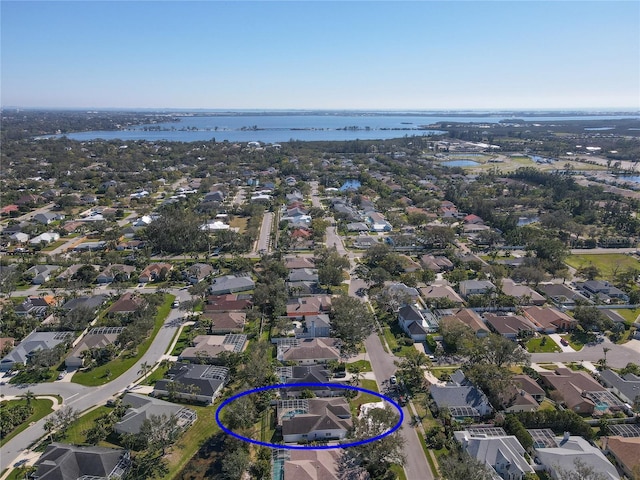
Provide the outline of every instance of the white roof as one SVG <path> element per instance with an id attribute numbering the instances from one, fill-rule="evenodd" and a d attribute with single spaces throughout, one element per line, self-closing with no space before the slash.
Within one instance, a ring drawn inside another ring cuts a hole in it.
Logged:
<path id="1" fill-rule="evenodd" d="M 601 450 L 591 445 L 588 441 L 581 437 L 577 436 L 571 436 L 566 439 L 558 436 L 556 439 L 559 446 L 554 448 L 540 448 L 536 449 L 536 454 L 543 465 L 552 470 L 556 470 L 559 467 L 565 470 L 573 470 L 576 461 L 580 462 L 600 473 L 608 480 L 619 480 L 620 478 L 615 467 L 611 464 Z"/>

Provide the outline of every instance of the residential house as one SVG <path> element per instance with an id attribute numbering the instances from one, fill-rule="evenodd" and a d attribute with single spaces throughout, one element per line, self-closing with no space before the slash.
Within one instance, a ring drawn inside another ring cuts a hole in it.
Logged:
<path id="1" fill-rule="evenodd" d="M 530 395 L 539 403 L 543 401 L 546 395 L 544 389 L 532 378 L 527 375 L 520 374 L 518 375 L 514 375 L 512 379 L 516 385 L 519 389 L 523 390 Z"/>
<path id="2" fill-rule="evenodd" d="M 331 331 L 331 322 L 329 316 L 326 314 L 321 314 L 319 315 L 313 315 L 305 316 L 303 320 L 301 321 L 299 326 L 294 329 L 295 337 L 298 338 L 309 338 L 330 337 Z"/>
<path id="3" fill-rule="evenodd" d="M 279 345 L 277 352 L 277 359 L 282 362 L 293 362 L 299 365 L 303 365 L 325 364 L 331 361 L 340 359 L 340 353 L 336 339 L 330 338 L 306 338 L 298 340 L 292 344 Z"/>
<path id="4" fill-rule="evenodd" d="M 484 433 L 482 428 L 467 430 L 453 432 L 455 437 L 461 445 L 463 450 L 481 463 L 493 469 L 500 478 L 507 480 L 523 480 L 527 474 L 534 475 L 534 469 L 525 458 L 525 450 L 515 436 L 504 433 L 500 434 L 496 432 Z"/>
<path id="5" fill-rule="evenodd" d="M 55 232 L 46 232 L 32 238 L 29 242 L 30 245 L 44 245 L 52 243 L 58 241 L 60 237 L 59 233 Z"/>
<path id="6" fill-rule="evenodd" d="M 207 297 L 204 307 L 205 312 L 214 311 L 233 311 L 249 309 L 251 308 L 253 304 L 251 299 L 251 295 L 226 294 L 222 295 L 212 295 Z"/>
<path id="7" fill-rule="evenodd" d="M 74 276 L 81 268 L 86 265 L 80 264 L 75 264 L 70 266 L 57 276 L 55 280 L 63 280 L 67 281 L 72 280 Z M 96 272 L 99 267 L 95 265 L 90 265 Z"/>
<path id="8" fill-rule="evenodd" d="M 83 353 L 88 350 L 95 349 L 101 349 L 106 347 L 115 343 L 119 335 L 124 329 L 124 327 L 94 327 L 87 334 L 83 336 L 79 343 L 78 342 L 65 360 L 65 364 L 68 369 L 75 368 L 80 368 L 84 366 L 84 362 Z"/>
<path id="9" fill-rule="evenodd" d="M 392 229 L 392 225 L 387 221 L 382 213 L 377 212 L 369 212 L 366 220 L 370 226 L 370 229 L 375 232 L 390 232 Z"/>
<path id="10" fill-rule="evenodd" d="M 464 297 L 468 297 L 471 295 L 481 295 L 486 293 L 490 291 L 495 291 L 496 289 L 495 285 L 491 282 L 487 280 L 468 280 L 460 282 L 459 287 L 460 294 Z"/>
<path id="11" fill-rule="evenodd" d="M 129 314 L 134 312 L 145 307 L 147 303 L 144 298 L 134 293 L 130 292 L 126 292 L 115 302 L 111 306 L 107 311 L 107 313 L 114 314 Z"/>
<path id="12" fill-rule="evenodd" d="M 438 409 L 448 409 L 452 416 L 457 420 L 461 420 L 465 418 L 470 418 L 477 420 L 484 416 L 491 414 L 494 411 L 488 399 L 482 390 L 475 386 L 466 378 L 461 370 L 458 370 L 451 375 L 451 380 L 444 385 L 430 385 L 430 393 Z"/>
<path id="13" fill-rule="evenodd" d="M 426 341 L 427 334 L 437 331 L 438 327 L 438 322 L 435 316 L 428 310 L 419 309 L 417 305 L 405 304 L 398 312 L 398 322 L 401 329 L 416 342 L 421 342 Z"/>
<path id="14" fill-rule="evenodd" d="M 582 283 L 578 283 L 578 287 L 582 290 L 583 294 L 597 303 L 626 303 L 630 300 L 627 294 L 607 281 L 595 280 L 590 280 Z"/>
<path id="15" fill-rule="evenodd" d="M 430 254 L 426 254 L 420 257 L 420 261 L 425 268 L 430 270 L 436 273 L 453 270 L 454 266 L 452 262 L 446 257 L 442 256 L 435 256 Z"/>
<path id="16" fill-rule="evenodd" d="M 318 271 L 314 269 L 304 268 L 300 269 L 291 269 L 288 276 L 287 281 L 291 283 L 296 282 L 308 282 L 317 283 L 319 278 L 318 275 Z"/>
<path id="17" fill-rule="evenodd" d="M 531 306 L 523 309 L 523 313 L 524 317 L 531 321 L 537 327 L 538 331 L 545 333 L 555 333 L 558 331 L 573 329 L 577 323 L 577 321 L 568 315 L 553 308 L 545 308 L 537 306 Z"/>
<path id="18" fill-rule="evenodd" d="M 474 310 L 466 308 L 460 308 L 460 309 L 449 311 L 445 311 L 446 314 L 441 317 L 440 322 L 443 323 L 454 321 L 463 323 L 473 330 L 473 331 L 478 338 L 486 337 L 489 333 L 489 329 L 480 316 Z"/>
<path id="19" fill-rule="evenodd" d="M 61 308 L 66 311 L 74 310 L 80 308 L 89 310 L 97 313 L 101 306 L 106 302 L 109 297 L 103 293 L 102 295 L 86 296 L 82 296 L 71 299 L 63 304 Z"/>
<path id="20" fill-rule="evenodd" d="M 310 390 L 318 397 L 325 397 L 338 396 L 344 393 L 344 389 L 333 389 L 323 386 L 299 387 L 295 387 L 296 384 L 324 384 L 329 383 L 330 376 L 330 372 L 320 365 L 312 365 L 310 366 L 277 367 L 276 373 L 281 383 L 293 386 L 286 388 L 282 388 L 280 392 L 282 398 L 299 398 L 305 390 Z"/>
<path id="21" fill-rule="evenodd" d="M 408 256 L 406 255 L 400 255 L 399 258 L 404 273 L 411 273 L 422 270 L 422 266 L 417 262 Z"/>
<path id="22" fill-rule="evenodd" d="M 320 315 L 321 314 L 331 312 L 331 297 L 327 295 L 315 295 L 317 296 L 303 297 L 288 300 L 286 307 L 287 316 L 301 319 L 306 316 Z"/>
<path id="23" fill-rule="evenodd" d="M 176 398 L 200 402 L 207 404 L 212 404 L 221 392 L 229 377 L 229 372 L 228 368 L 219 366 L 195 364 L 175 363 L 167 373 L 168 379 L 163 379 L 156 382 L 153 391 L 153 396 L 169 396 L 172 391 Z"/>
<path id="24" fill-rule="evenodd" d="M 183 352 L 179 355 L 178 360 L 183 361 L 199 363 L 215 364 L 219 362 L 218 356 L 223 352 L 236 353 L 241 353 L 246 348 L 247 340 L 247 336 L 242 334 L 229 334 L 225 335 L 197 335 L 192 341 L 192 346 L 185 348 Z"/>
<path id="25" fill-rule="evenodd" d="M 608 480 L 619 480 L 620 477 L 616 469 L 609 461 L 600 449 L 591 445 L 588 441 L 581 437 L 577 436 L 571 436 L 567 433 L 562 437 L 555 437 L 555 446 L 535 448 L 535 453 L 536 463 L 541 464 L 548 473 L 555 479 L 559 478 L 559 470 L 571 472 L 576 472 L 576 462 L 599 473 L 602 478 Z"/>
<path id="26" fill-rule="evenodd" d="M 43 332 L 33 331 L 8 353 L 0 362 L 0 371 L 4 372 L 12 370 L 18 364 L 23 365 L 27 365 L 29 358 L 37 352 L 43 350 L 49 350 L 62 343 L 71 341 L 74 335 L 71 331 L 58 332 Z"/>
<path id="27" fill-rule="evenodd" d="M 437 285 L 431 285 L 429 286 L 420 288 L 419 291 L 422 298 L 427 304 L 434 302 L 440 299 L 447 299 L 458 307 L 464 303 L 463 299 L 449 286 Z"/>
<path id="28" fill-rule="evenodd" d="M 200 282 L 208 277 L 214 273 L 214 268 L 209 264 L 201 263 L 197 263 L 187 268 L 183 273 L 183 278 L 192 284 L 196 284 Z"/>
<path id="29" fill-rule="evenodd" d="M 225 275 L 214 279 L 210 288 L 210 293 L 213 295 L 218 295 L 241 292 L 252 290 L 255 288 L 255 282 L 248 276 Z"/>
<path id="30" fill-rule="evenodd" d="M 35 470 L 28 478 L 36 480 L 65 480 L 88 479 L 119 479 L 124 477 L 131 464 L 129 452 L 123 449 L 116 449 L 94 446 L 80 446 L 54 442 L 47 446 L 44 452 L 34 464 Z"/>
<path id="31" fill-rule="evenodd" d="M 96 279 L 96 283 L 101 284 L 111 283 L 115 281 L 126 281 L 130 279 L 131 275 L 135 270 L 135 267 L 129 265 L 121 264 L 113 264 L 106 267 L 103 271 L 99 273 Z"/>
<path id="32" fill-rule="evenodd" d="M 346 225 L 346 227 L 347 231 L 352 232 L 367 232 L 371 229 L 370 228 L 366 223 L 362 222 L 351 222 Z"/>
<path id="33" fill-rule="evenodd" d="M 344 478 L 341 467 L 341 453 L 337 450 L 312 450 L 308 449 L 300 450 L 280 449 L 274 456 L 274 471 L 282 472 L 278 479 L 281 480 L 339 480 Z M 356 467 L 349 470 L 349 475 L 352 480 L 365 480 L 369 478 L 367 472 Z"/>
<path id="34" fill-rule="evenodd" d="M 39 317 L 43 317 L 55 306 L 57 302 L 55 297 L 51 295 L 47 295 L 41 297 L 31 296 L 24 300 L 21 304 L 17 305 L 14 309 L 15 314 L 21 316 L 27 315 Z"/>
<path id="35" fill-rule="evenodd" d="M 33 205 L 34 206 L 39 204 L 43 202 L 43 197 L 33 194 L 26 194 L 22 196 L 15 202 L 15 204 L 20 206 L 25 205 L 29 206 Z"/>
<path id="36" fill-rule="evenodd" d="M 311 259 L 307 257 L 291 256 L 289 257 L 285 257 L 285 267 L 290 270 L 295 269 L 315 269 L 315 262 Z"/>
<path id="37" fill-rule="evenodd" d="M 615 394 L 628 404 L 632 405 L 640 398 L 640 377 L 631 373 L 621 376 L 612 370 L 606 369 L 600 373 L 600 381 Z"/>
<path id="38" fill-rule="evenodd" d="M 551 283 L 549 284 L 538 284 L 537 289 L 553 302 L 557 307 L 562 308 L 574 307 L 577 302 L 585 304 L 591 303 L 591 301 L 586 297 L 565 285 Z"/>
<path id="39" fill-rule="evenodd" d="M 502 395 L 500 397 L 501 407 L 506 413 L 529 412 L 538 410 L 539 404 L 535 398 L 523 389 L 518 388 L 517 385 L 511 385 L 506 388 Z"/>
<path id="40" fill-rule="evenodd" d="M 167 276 L 169 272 L 173 269 L 172 265 L 168 263 L 160 262 L 162 263 L 154 263 L 147 266 L 141 273 L 138 278 L 138 282 L 142 283 L 146 283 L 160 280 Z"/>
<path id="41" fill-rule="evenodd" d="M 200 318 L 202 324 L 204 321 L 211 322 L 211 326 L 209 330 L 212 335 L 219 335 L 235 333 L 242 333 L 246 322 L 246 313 L 239 311 L 226 311 L 222 312 L 212 311 L 205 311 Z"/>
<path id="42" fill-rule="evenodd" d="M 33 216 L 33 220 L 45 225 L 48 225 L 58 220 L 64 219 L 64 215 L 61 215 L 49 212 L 39 213 Z"/>
<path id="43" fill-rule="evenodd" d="M 638 477 L 638 471 L 640 471 L 640 437 L 627 438 L 619 436 L 603 437 L 603 449 L 606 454 L 612 456 L 616 464 L 620 467 L 627 478 L 636 480 Z"/>
<path id="44" fill-rule="evenodd" d="M 32 276 L 32 284 L 36 285 L 40 285 L 47 282 L 47 281 L 51 280 L 53 273 L 61 267 L 57 265 L 35 265 L 25 271 L 25 276 Z"/>
<path id="45" fill-rule="evenodd" d="M 28 234 L 21 232 L 12 233 L 9 237 L 12 243 L 19 244 L 19 245 L 27 243 L 30 237 Z"/>
<path id="46" fill-rule="evenodd" d="M 544 297 L 537 292 L 526 285 L 517 284 L 511 279 L 502 279 L 502 289 L 503 293 L 509 296 L 517 298 L 520 305 L 533 305 L 542 306 L 546 301 L 545 297 Z"/>
<path id="47" fill-rule="evenodd" d="M 359 235 L 353 239 L 353 244 L 354 248 L 367 249 L 380 243 L 377 238 L 369 235 Z"/>
<path id="48" fill-rule="evenodd" d="M 537 327 L 529 320 L 519 315 L 498 315 L 489 313 L 485 313 L 484 318 L 486 322 L 492 329 L 492 330 L 508 339 L 515 340 L 520 338 L 533 336 L 537 330 Z"/>
<path id="49" fill-rule="evenodd" d="M 127 434 L 139 434 L 145 420 L 151 420 L 152 416 L 160 417 L 165 416 L 167 419 L 173 416 L 177 419 L 177 424 L 180 428 L 187 429 L 197 418 L 196 412 L 185 407 L 156 398 L 134 393 L 127 393 L 122 399 L 122 405 L 128 407 L 123 417 L 118 422 L 114 424 L 113 430 L 117 433 L 122 435 Z"/>
<path id="50" fill-rule="evenodd" d="M 329 440 L 344 439 L 353 427 L 349 404 L 345 398 L 340 397 L 332 398 L 318 398 L 290 400 L 279 400 L 277 407 L 277 424 L 281 427 L 284 443 L 290 443 L 309 442 L 319 440 Z"/>
<path id="51" fill-rule="evenodd" d="M 563 402 L 567 408 L 572 410 L 576 413 L 590 415 L 594 413 L 596 402 L 587 396 L 587 392 L 606 392 L 606 389 L 603 387 L 587 373 L 583 371 L 574 371 L 568 368 L 564 367 L 551 371 L 540 372 L 540 379 L 543 384 L 554 389 L 550 394 L 551 398 L 556 401 Z"/>

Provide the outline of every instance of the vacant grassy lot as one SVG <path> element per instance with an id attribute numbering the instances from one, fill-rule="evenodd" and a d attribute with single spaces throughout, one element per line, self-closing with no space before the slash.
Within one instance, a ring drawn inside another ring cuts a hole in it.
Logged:
<path id="1" fill-rule="evenodd" d="M 147 351 L 171 310 L 171 305 L 175 297 L 167 294 L 163 303 L 158 308 L 156 316 L 154 328 L 149 338 L 142 343 L 138 348 L 135 356 L 125 357 L 121 356 L 101 366 L 95 368 L 87 372 L 78 372 L 73 376 L 72 381 L 86 386 L 95 386 L 102 385 L 116 378 L 121 375 L 133 366 Z M 111 375 L 107 378 L 107 371 L 110 371 Z"/>
<path id="2" fill-rule="evenodd" d="M 531 339 L 527 344 L 527 351 L 531 353 L 545 353 L 560 352 L 561 348 L 551 339 L 547 335 L 540 337 Z"/>
<path id="3" fill-rule="evenodd" d="M 233 228 L 239 228 L 238 232 L 241 234 L 245 232 L 246 230 L 247 225 L 248 221 L 248 218 L 242 217 L 234 217 L 229 223 L 230 227 Z"/>
<path id="4" fill-rule="evenodd" d="M 568 265 L 577 269 L 588 266 L 593 265 L 599 270 L 600 274 L 598 278 L 612 280 L 615 273 L 621 273 L 631 268 L 640 269 L 640 262 L 632 256 L 623 254 L 608 253 L 606 254 L 586 254 L 570 255 L 565 261 Z"/>
<path id="5" fill-rule="evenodd" d="M 620 315 L 624 318 L 627 324 L 630 324 L 634 322 L 640 314 L 640 308 L 637 308 L 633 309 L 615 309 L 614 311 Z"/>
<path id="6" fill-rule="evenodd" d="M 20 425 L 5 437 L 0 440 L 0 446 L 4 445 L 8 441 L 27 428 L 31 423 L 39 420 L 53 411 L 52 407 L 53 403 L 50 399 L 34 399 L 30 401 L 34 409 L 33 413 Z M 16 400 L 4 401 L 0 403 L 4 408 L 17 405 L 26 405 L 26 399 Z M 0 407 L 0 415 L 2 409 Z"/>

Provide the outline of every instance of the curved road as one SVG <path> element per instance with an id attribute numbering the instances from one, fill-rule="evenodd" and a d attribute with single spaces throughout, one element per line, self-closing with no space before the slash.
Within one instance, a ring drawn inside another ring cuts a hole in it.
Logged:
<path id="1" fill-rule="evenodd" d="M 29 390 L 38 395 L 60 395 L 63 399 L 63 405 L 71 407 L 79 412 L 104 403 L 140 378 L 138 372 L 142 363 L 153 365 L 161 360 L 180 324 L 179 318 L 185 313 L 172 308 L 163 326 L 158 332 L 148 350 L 136 364 L 122 375 L 107 384 L 96 387 L 87 387 L 68 382 L 60 382 L 23 385 L 2 385 L 2 393 L 6 396 L 20 395 Z M 12 466 L 21 453 L 45 434 L 44 426 L 47 416 L 26 429 L 0 448 L 0 471 Z M 172 289 L 168 292 L 174 295 L 179 301 L 190 300 L 191 296 L 186 290 Z"/>

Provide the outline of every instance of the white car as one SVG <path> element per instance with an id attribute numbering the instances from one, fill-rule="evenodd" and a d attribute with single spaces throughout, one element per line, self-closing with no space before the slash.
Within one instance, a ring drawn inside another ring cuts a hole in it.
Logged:
<path id="1" fill-rule="evenodd" d="M 397 377 L 394 375 L 393 374 L 390 378 L 390 383 L 393 385 L 397 384 Z"/>

